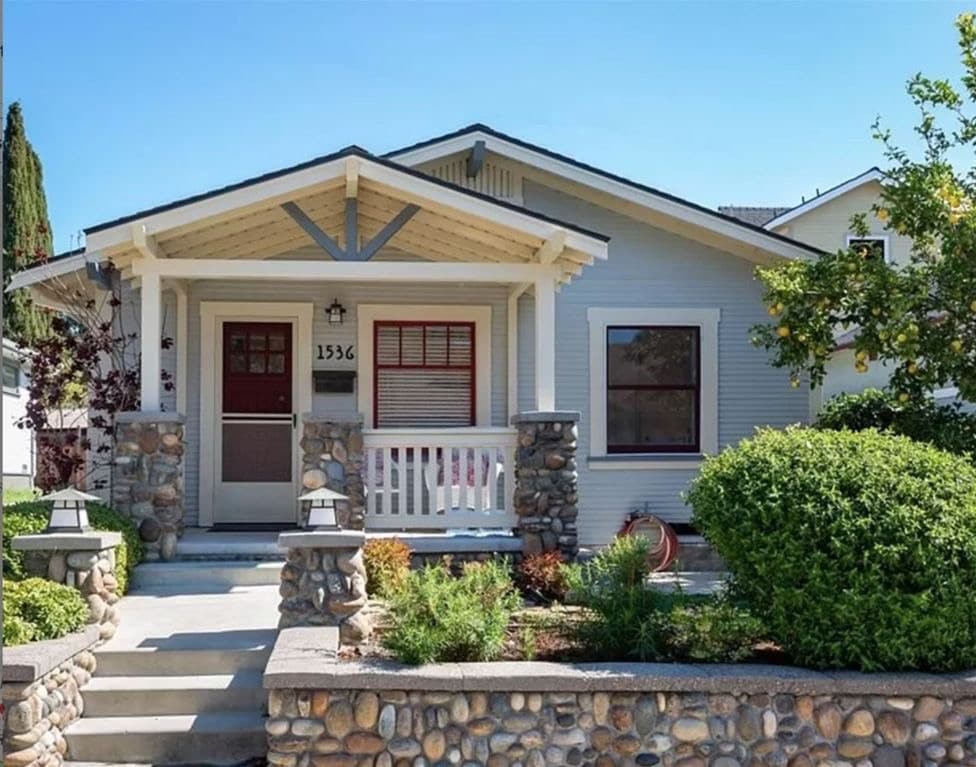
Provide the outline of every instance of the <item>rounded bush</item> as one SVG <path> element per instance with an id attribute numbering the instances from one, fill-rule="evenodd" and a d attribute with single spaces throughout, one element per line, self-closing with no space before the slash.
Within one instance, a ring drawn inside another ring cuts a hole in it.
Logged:
<path id="1" fill-rule="evenodd" d="M 40 578 L 29 578 L 22 581 L 11 581 L 4 584 L 3 602 L 4 616 L 19 619 L 30 626 L 30 639 L 36 640 L 55 639 L 84 627 L 89 614 L 86 602 L 77 589 Z"/>
<path id="2" fill-rule="evenodd" d="M 696 524 L 729 565 L 737 592 L 763 618 L 771 635 L 796 662 L 819 667 L 847 667 L 868 670 L 951 670 L 976 666 L 976 497 L 976 469 L 967 460 L 903 437 L 869 431 L 823 431 L 794 427 L 784 431 L 766 430 L 706 462 L 688 495 Z"/>
<path id="3" fill-rule="evenodd" d="M 839 395 L 829 400 L 822 408 L 814 425 L 821 429 L 827 429 L 859 431 L 872 428 L 906 436 L 958 455 L 966 455 L 976 464 L 976 413 L 962 411 L 960 404 L 940 405 L 931 400 L 899 402 L 888 393 L 875 389 L 868 389 L 860 393 Z"/>
<path id="4" fill-rule="evenodd" d="M 29 643 L 34 637 L 34 627 L 22 618 L 5 613 L 2 620 L 3 633 L 3 645 L 6 647 Z"/>

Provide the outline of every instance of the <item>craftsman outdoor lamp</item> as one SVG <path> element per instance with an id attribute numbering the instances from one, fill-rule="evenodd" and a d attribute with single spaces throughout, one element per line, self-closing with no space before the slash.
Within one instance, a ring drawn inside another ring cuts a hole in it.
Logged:
<path id="1" fill-rule="evenodd" d="M 89 520 L 85 502 L 92 501 L 101 501 L 98 497 L 84 493 L 74 488 L 68 488 L 54 492 L 38 500 L 53 503 L 46 532 L 86 532 L 89 528 Z"/>
<path id="2" fill-rule="evenodd" d="M 300 496 L 298 500 L 310 502 L 310 507 L 306 527 L 324 530 L 340 530 L 342 526 L 338 524 L 336 508 L 336 502 L 348 500 L 347 496 L 323 487 Z"/>
<path id="3" fill-rule="evenodd" d="M 344 320 L 344 316 L 347 310 L 344 307 L 336 298 L 326 311 L 328 319 L 329 325 L 341 325 Z"/>

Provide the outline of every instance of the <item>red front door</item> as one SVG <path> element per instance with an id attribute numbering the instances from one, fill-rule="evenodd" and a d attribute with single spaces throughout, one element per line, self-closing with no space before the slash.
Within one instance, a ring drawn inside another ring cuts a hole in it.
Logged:
<path id="1" fill-rule="evenodd" d="M 292 523 L 295 515 L 296 438 L 295 433 L 293 354 L 293 324 L 289 322 L 254 322 L 226 321 L 222 328 L 220 441 L 218 478 L 215 497 L 215 522 L 220 523 Z"/>

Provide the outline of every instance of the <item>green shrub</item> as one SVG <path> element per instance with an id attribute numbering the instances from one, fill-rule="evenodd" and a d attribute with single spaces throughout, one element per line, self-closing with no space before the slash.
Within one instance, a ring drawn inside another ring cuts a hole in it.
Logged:
<path id="1" fill-rule="evenodd" d="M 976 588 L 976 469 L 964 459 L 907 438 L 875 432 L 820 431 L 795 427 L 783 431 L 765 430 L 705 463 L 687 498 L 694 509 L 694 521 L 729 566 L 737 593 L 763 618 L 772 636 L 796 662 L 822 667 L 850 667 L 868 670 L 949 670 L 976 666 L 976 613 L 971 604 Z"/>
<path id="2" fill-rule="evenodd" d="M 34 626 L 18 616 L 9 614 L 5 608 L 3 619 L 3 645 L 7 647 L 16 645 L 25 644 L 33 640 L 34 636 Z"/>
<path id="3" fill-rule="evenodd" d="M 369 592 L 383 598 L 388 598 L 403 585 L 410 571 L 410 558 L 411 552 L 409 546 L 397 538 L 374 538 L 365 543 L 363 554 Z"/>
<path id="4" fill-rule="evenodd" d="M 649 573 L 648 558 L 651 542 L 643 536 L 623 536 L 617 538 L 589 562 L 572 564 L 565 567 L 570 600 L 588 609 L 585 617 L 570 627 L 574 637 L 594 660 L 620 660 L 630 658 L 641 660 L 657 659 L 663 650 L 656 641 L 658 632 L 649 630 L 648 621 L 667 607 L 669 597 L 648 587 L 645 582 Z"/>
<path id="5" fill-rule="evenodd" d="M 11 542 L 17 535 L 40 533 L 46 528 L 49 515 L 49 504 L 36 501 L 28 501 L 5 506 L 3 512 L 2 546 L 3 554 L 3 572 L 5 579 L 20 580 L 26 577 L 23 565 L 23 553 L 12 549 Z M 130 519 L 100 503 L 88 503 L 87 508 L 91 526 L 96 530 L 121 532 L 123 537 L 122 543 L 116 548 L 116 577 L 118 581 L 120 594 L 126 593 L 131 572 L 142 561 L 144 549 L 136 527 Z"/>
<path id="6" fill-rule="evenodd" d="M 826 429 L 859 431 L 873 428 L 898 434 L 926 443 L 955 454 L 968 456 L 976 463 L 976 413 L 961 412 L 960 405 L 940 405 L 930 400 L 901 403 L 891 395 L 876 389 L 868 389 L 861 393 L 839 395 L 825 403 L 814 424 L 817 428 Z"/>
<path id="7" fill-rule="evenodd" d="M 487 661 L 496 658 L 502 649 L 508 624 L 521 601 L 512 581 L 508 567 L 504 562 L 494 560 L 483 563 L 466 563 L 459 577 L 453 577 L 446 565 L 429 566 L 409 574 L 402 587 L 391 595 L 390 603 L 391 625 L 382 643 L 402 662 L 413 664 L 450 661 Z"/>
<path id="8" fill-rule="evenodd" d="M 712 599 L 696 604 L 678 604 L 665 614 L 658 627 L 663 636 L 661 641 L 670 660 L 701 662 L 742 662 L 754 655 L 755 647 L 765 636 L 765 628 L 762 622 L 748 611 L 724 599 Z"/>
<path id="9" fill-rule="evenodd" d="M 77 630 L 85 625 L 89 612 L 85 600 L 75 588 L 49 581 L 43 578 L 29 578 L 22 581 L 9 581 L 4 584 L 3 602 L 4 616 L 20 620 L 29 627 L 30 640 L 55 639 Z M 11 623 L 11 631 L 22 631 L 24 627 L 15 625 L 16 620 Z M 5 619 L 4 628 L 6 634 L 7 624 Z"/>

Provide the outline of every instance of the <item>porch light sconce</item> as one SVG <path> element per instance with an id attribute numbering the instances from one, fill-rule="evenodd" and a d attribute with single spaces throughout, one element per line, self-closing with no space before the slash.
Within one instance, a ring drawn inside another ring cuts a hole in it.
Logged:
<path id="1" fill-rule="evenodd" d="M 332 304 L 328 307 L 326 311 L 328 319 L 330 325 L 339 325 L 343 324 L 345 314 L 347 310 L 343 306 L 337 299 L 334 299 Z"/>
<path id="2" fill-rule="evenodd" d="M 336 509 L 336 501 L 346 501 L 348 497 L 324 487 L 304 494 L 299 497 L 299 501 L 310 501 L 310 507 L 306 527 L 324 530 L 340 530 L 341 526 L 338 523 Z"/>
<path id="3" fill-rule="evenodd" d="M 71 532 L 87 532 L 89 528 L 89 520 L 85 502 L 92 501 L 101 501 L 98 497 L 84 493 L 74 488 L 68 488 L 46 495 L 38 500 L 46 502 L 53 502 L 46 531 L 50 533 Z"/>

